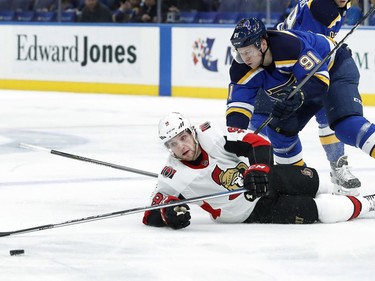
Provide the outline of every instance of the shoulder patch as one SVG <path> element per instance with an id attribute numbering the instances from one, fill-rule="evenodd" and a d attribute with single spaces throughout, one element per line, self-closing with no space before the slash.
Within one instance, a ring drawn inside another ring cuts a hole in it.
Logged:
<path id="1" fill-rule="evenodd" d="M 211 128 L 210 122 L 206 122 L 202 124 L 199 126 L 199 127 L 202 132 L 203 132 L 209 129 L 210 128 Z"/>
<path id="2" fill-rule="evenodd" d="M 161 175 L 167 178 L 168 178 L 172 179 L 176 172 L 176 170 L 169 166 L 166 166 L 162 169 L 161 174 Z"/>

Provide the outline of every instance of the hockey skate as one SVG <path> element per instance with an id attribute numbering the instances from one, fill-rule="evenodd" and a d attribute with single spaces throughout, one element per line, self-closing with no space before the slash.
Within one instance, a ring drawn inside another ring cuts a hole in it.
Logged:
<path id="1" fill-rule="evenodd" d="M 348 195 L 355 196 L 359 195 L 358 188 L 362 185 L 358 178 L 357 178 L 349 171 L 347 156 L 345 155 L 340 157 L 336 163 L 331 162 L 331 170 L 330 174 L 331 178 L 331 181 L 334 185 L 334 189 L 332 193 L 340 195 Z"/>
<path id="2" fill-rule="evenodd" d="M 371 194 L 373 195 L 367 195 L 363 197 L 365 198 L 370 202 L 371 208 L 370 206 L 370 211 L 375 211 L 375 194 Z"/>

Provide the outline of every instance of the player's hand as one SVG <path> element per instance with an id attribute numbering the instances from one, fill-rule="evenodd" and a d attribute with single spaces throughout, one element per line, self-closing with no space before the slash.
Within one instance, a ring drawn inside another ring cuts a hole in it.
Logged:
<path id="1" fill-rule="evenodd" d="M 248 190 L 248 191 L 244 193 L 245 198 L 249 201 L 253 201 L 257 198 L 266 195 L 268 188 L 268 174 L 270 170 L 269 166 L 262 164 L 254 164 L 249 167 L 244 173 L 244 188 Z"/>
<path id="2" fill-rule="evenodd" d="M 280 120 L 284 120 L 290 117 L 297 109 L 301 107 L 304 101 L 304 95 L 302 91 L 298 90 L 292 97 L 288 98 L 290 94 L 295 88 L 295 86 L 291 87 L 286 87 L 286 88 L 282 90 L 283 91 L 277 95 L 282 96 L 282 98 L 275 103 L 273 109 L 272 113 L 273 117 L 274 117 Z"/>
<path id="3" fill-rule="evenodd" d="M 184 228 L 190 225 L 190 219 L 191 219 L 189 206 L 186 204 L 180 204 L 182 205 L 168 207 L 161 209 L 161 216 L 166 225 L 174 229 L 179 229 Z M 166 203 L 180 200 L 176 197 L 172 196 L 168 196 L 164 201 L 163 199 L 163 203 Z"/>

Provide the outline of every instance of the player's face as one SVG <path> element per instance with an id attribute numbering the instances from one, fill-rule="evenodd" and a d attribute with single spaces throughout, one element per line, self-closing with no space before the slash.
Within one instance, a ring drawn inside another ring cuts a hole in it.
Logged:
<path id="1" fill-rule="evenodd" d="M 254 69 L 260 65 L 262 59 L 262 55 L 258 48 L 254 45 L 250 45 L 245 47 L 239 48 L 237 50 L 243 61 L 249 66 Z"/>
<path id="2" fill-rule="evenodd" d="M 338 7 L 342 8 L 345 7 L 345 6 L 349 0 L 334 0 Z"/>
<path id="3" fill-rule="evenodd" d="M 187 161 L 191 161 L 196 160 L 197 156 L 196 150 L 198 149 L 195 142 L 193 135 L 190 132 L 184 131 L 172 139 L 167 143 L 169 148 L 176 156 L 179 159 Z"/>

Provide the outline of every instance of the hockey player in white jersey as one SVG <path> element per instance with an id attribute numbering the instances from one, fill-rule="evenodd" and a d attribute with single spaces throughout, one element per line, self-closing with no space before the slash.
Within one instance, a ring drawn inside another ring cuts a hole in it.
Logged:
<path id="1" fill-rule="evenodd" d="M 225 132 L 208 122 L 196 127 L 192 126 L 187 118 L 179 113 L 172 113 L 159 121 L 159 137 L 171 153 L 158 178 L 157 186 L 152 195 L 152 205 L 231 190 L 242 188 L 246 188 L 247 192 L 240 194 L 203 201 L 197 203 L 201 208 L 209 213 L 213 221 L 225 223 L 269 223 L 302 224 L 318 222 L 330 223 L 351 220 L 375 209 L 375 195 L 365 196 L 339 196 L 323 193 L 329 191 L 319 189 L 319 178 L 316 170 L 312 168 L 289 165 L 273 165 L 272 147 L 267 140 L 247 130 L 227 127 Z M 190 208 L 186 203 L 176 207 L 170 207 L 157 210 L 146 211 L 143 218 L 143 223 L 152 226 L 168 226 L 175 229 L 187 227 L 190 223 Z"/>

